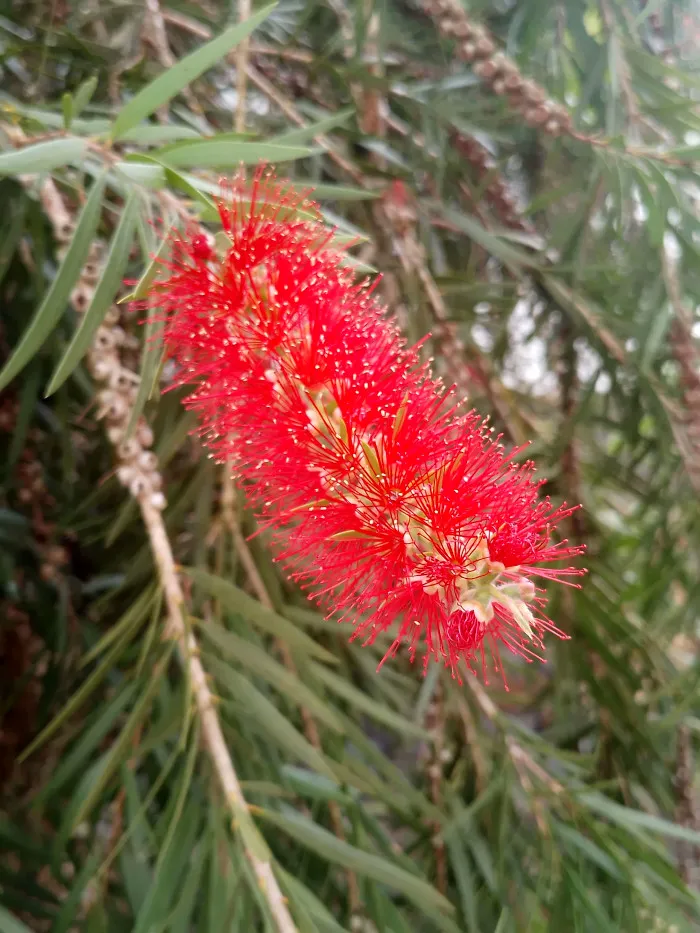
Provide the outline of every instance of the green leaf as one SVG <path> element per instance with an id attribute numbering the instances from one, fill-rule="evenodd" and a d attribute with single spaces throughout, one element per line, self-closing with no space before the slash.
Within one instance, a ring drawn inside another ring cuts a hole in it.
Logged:
<path id="1" fill-rule="evenodd" d="M 205 182 L 193 176 L 187 177 L 165 163 L 157 160 L 151 156 L 142 156 L 142 160 L 151 160 L 163 169 L 167 183 L 172 187 L 183 191 L 202 207 L 202 220 L 208 214 L 206 218 L 216 221 L 220 220 L 219 214 L 215 204 L 204 190 Z"/>
<path id="2" fill-rule="evenodd" d="M 455 209 L 442 206 L 441 211 L 444 218 L 481 246 L 489 253 L 501 261 L 516 275 L 522 275 L 523 268 L 537 268 L 539 264 L 531 255 L 507 243 L 499 236 L 486 230 L 476 219 Z"/>
<path id="3" fill-rule="evenodd" d="M 202 138 L 201 133 L 189 126 L 176 124 L 144 124 L 135 127 L 126 132 L 123 137 L 124 141 L 133 142 L 143 145 L 161 145 L 165 143 L 183 140 L 194 140 Z"/>
<path id="4" fill-rule="evenodd" d="M 62 109 L 64 121 L 64 128 L 69 131 L 74 114 L 73 101 L 71 94 L 67 92 L 62 95 Z"/>
<path id="5" fill-rule="evenodd" d="M 631 832 L 646 830 L 667 837 L 686 841 L 700 846 L 700 831 L 690 828 L 638 810 L 615 803 L 601 794 L 588 792 L 581 795 L 578 800 L 595 812 Z"/>
<path id="6" fill-rule="evenodd" d="M 256 164 L 262 161 L 276 163 L 307 157 L 312 151 L 306 147 L 287 145 L 274 145 L 264 142 L 233 141 L 227 138 L 221 139 L 213 138 L 202 140 L 186 141 L 162 148 L 152 153 L 153 157 L 170 166 L 177 167 L 229 167 L 238 163 L 249 164 Z"/>
<path id="7" fill-rule="evenodd" d="M 156 598 L 158 591 L 155 587 L 149 587 L 135 600 L 118 621 L 113 624 L 97 642 L 81 659 L 79 667 L 83 668 L 101 654 L 115 642 L 126 644 L 135 633 L 135 631 L 143 622 L 149 609 Z"/>
<path id="8" fill-rule="evenodd" d="M 114 169 L 117 174 L 122 176 L 129 182 L 151 190 L 159 190 L 166 186 L 166 174 L 163 165 L 148 164 L 138 161 L 122 160 L 114 164 Z"/>
<path id="9" fill-rule="evenodd" d="M 102 740 L 112 728 L 127 705 L 133 697 L 135 690 L 135 683 L 125 684 L 110 702 L 98 708 L 99 714 L 93 722 L 82 727 L 80 738 L 67 754 L 63 755 L 59 764 L 47 782 L 34 797 L 34 804 L 47 800 L 81 769 Z"/>
<path id="10" fill-rule="evenodd" d="M 504 907 L 502 911 L 496 928 L 494 933 L 506 933 L 509 927 L 511 919 L 511 913 L 509 907 Z"/>
<path id="11" fill-rule="evenodd" d="M 325 703 L 322 699 L 318 696 L 296 676 L 275 660 L 266 652 L 249 641 L 210 622 L 200 624 L 200 632 L 225 655 L 236 661 L 245 669 L 263 678 L 299 705 L 306 708 L 316 719 L 338 732 L 343 732 L 343 726 L 340 720 Z"/>
<path id="12" fill-rule="evenodd" d="M 98 79 L 95 74 L 80 84 L 73 96 L 73 118 L 77 117 L 87 105 L 90 101 L 98 85 Z"/>
<path id="13" fill-rule="evenodd" d="M 71 374 L 89 347 L 96 332 L 100 326 L 122 283 L 123 276 L 128 260 L 134 236 L 139 206 L 139 197 L 136 191 L 132 190 L 123 209 L 118 225 L 111 242 L 109 253 L 105 261 L 102 273 L 89 308 L 84 314 L 77 330 L 53 374 L 46 392 L 46 396 L 53 394 Z"/>
<path id="14" fill-rule="evenodd" d="M 164 860 L 149 887 L 145 900 L 133 926 L 133 933 L 164 933 L 169 927 L 167 920 L 173 903 L 181 891 L 194 853 L 197 831 L 201 822 L 201 808 L 196 806 L 186 807 L 179 822 L 175 827 L 175 835 Z"/>
<path id="15" fill-rule="evenodd" d="M 81 909 L 81 903 L 83 892 L 96 875 L 99 867 L 101 854 L 97 845 L 83 863 L 80 871 L 73 882 L 70 892 L 63 902 L 59 913 L 55 919 L 51 929 L 51 933 L 65 933 L 76 925 Z"/>
<path id="16" fill-rule="evenodd" d="M 173 799 L 168 827 L 159 849 L 156 865 L 156 875 L 162 870 L 181 818 L 186 801 L 190 792 L 199 745 L 199 730 L 197 726 L 191 736 L 185 762 L 179 779 L 177 792 Z"/>
<path id="17" fill-rule="evenodd" d="M 420 876 L 397 866 L 381 856 L 359 849 L 338 838 L 332 833 L 297 813 L 282 813 L 261 809 L 258 815 L 322 857 L 400 892 L 409 900 L 426 913 L 434 911 L 449 915 L 455 910 L 448 900 Z"/>
<path id="18" fill-rule="evenodd" d="M 477 896 L 474 878 L 467 854 L 460 839 L 452 838 L 447 841 L 447 846 L 450 862 L 460 896 L 462 911 L 466 924 L 467 933 L 478 933 L 477 910 Z"/>
<path id="19" fill-rule="evenodd" d="M 9 476 L 11 474 L 25 449 L 29 428 L 36 414 L 36 407 L 39 400 L 39 394 L 40 366 L 31 365 L 22 382 L 19 394 L 19 407 L 16 414 L 15 426 L 10 447 L 6 455 L 6 465 Z"/>
<path id="20" fill-rule="evenodd" d="M 325 906 L 309 888 L 293 875 L 277 866 L 276 873 L 284 890 L 286 891 L 292 902 L 307 911 L 317 926 L 320 933 L 347 933 L 346 929 L 338 924 Z"/>
<path id="21" fill-rule="evenodd" d="M 613 878 L 622 880 L 626 877 L 612 857 L 597 845 L 594 841 L 574 828 L 558 821 L 554 821 L 554 834 L 560 838 L 564 844 L 576 849 L 589 861 L 595 864 Z"/>
<path id="22" fill-rule="evenodd" d="M 322 774 L 335 780 L 335 774 L 323 754 L 311 745 L 308 741 L 276 707 L 273 703 L 239 672 L 222 663 L 209 659 L 209 668 L 234 696 L 236 701 L 232 706 L 224 700 L 224 706 L 231 708 L 238 716 L 243 710 L 247 716 L 247 723 L 252 729 L 275 742 L 290 755 Z"/>
<path id="23" fill-rule="evenodd" d="M 157 339 L 161 333 L 164 324 L 158 318 L 160 309 L 154 305 L 148 309 L 140 355 L 141 359 L 137 394 L 133 404 L 126 432 L 127 439 L 131 436 L 147 402 L 155 392 L 163 354 L 162 340 Z M 144 299 L 162 267 L 162 261 L 170 246 L 170 234 L 172 227 L 168 227 L 157 250 L 148 263 L 131 297 L 133 301 L 140 301 Z M 146 224 L 141 220 L 140 232 L 144 257 L 148 257 L 148 237 Z"/>
<path id="24" fill-rule="evenodd" d="M 53 329 L 64 310 L 67 300 L 83 266 L 100 218 L 102 200 L 106 179 L 104 175 L 95 181 L 79 219 L 73 238 L 63 261 L 40 306 L 11 357 L 0 374 L 0 389 L 4 388 L 27 363 L 41 346 L 48 335 Z"/>
<path id="25" fill-rule="evenodd" d="M 28 198 L 23 198 L 18 202 L 12 202 L 10 207 L 9 220 L 0 247 L 0 284 L 4 280 L 5 276 L 18 247 L 25 230 L 28 206 L 30 202 Z"/>
<path id="26" fill-rule="evenodd" d="M 349 120 L 355 112 L 354 108 L 349 108 L 329 115 L 311 124 L 284 132 L 268 139 L 271 144 L 296 145 L 310 141 L 328 132 Z"/>
<path id="27" fill-rule="evenodd" d="M 226 608 L 237 613 L 262 630 L 287 643 L 292 650 L 333 664 L 337 663 L 337 658 L 286 619 L 269 609 L 228 581 L 197 568 L 186 567 L 182 570 L 200 587 L 211 596 L 221 601 Z"/>
<path id="28" fill-rule="evenodd" d="M 219 36 L 207 43 L 178 62 L 143 88 L 122 108 L 112 127 L 112 139 L 118 139 L 142 120 L 149 116 L 193 81 L 219 61 L 266 19 L 277 4 L 270 4 L 245 21 L 227 29 Z"/>
<path id="29" fill-rule="evenodd" d="M 87 145 L 86 140 L 73 137 L 57 139 L 26 146 L 20 149 L 0 153 L 0 176 L 11 176 L 36 173 L 48 172 L 67 164 L 81 164 Z"/>
<path id="30" fill-rule="evenodd" d="M 55 717 L 39 734 L 19 756 L 19 762 L 23 761 L 47 740 L 65 722 L 78 710 L 112 669 L 115 662 L 121 654 L 124 647 L 122 643 L 117 643 L 111 649 L 99 665 L 62 707 Z"/>
<path id="31" fill-rule="evenodd" d="M 174 645 L 170 642 L 158 663 L 153 668 L 148 684 L 132 710 L 120 734 L 107 755 L 98 777 L 83 798 L 72 820 L 73 827 L 78 826 L 94 807 L 104 788 L 129 753 L 131 742 L 136 730 L 148 714 L 155 693 L 160 686 L 159 681 L 167 668 Z"/>
<path id="32" fill-rule="evenodd" d="M 340 201 L 373 200 L 379 197 L 380 192 L 361 188 L 330 183 L 317 183 L 309 181 L 308 186 L 299 181 L 295 181 L 292 187 L 298 191 L 311 190 L 311 197 L 315 200 L 335 200 Z"/>
<path id="33" fill-rule="evenodd" d="M 284 765 L 282 771 L 286 782 L 296 794 L 316 800 L 328 801 L 333 800 L 346 806 L 352 806 L 355 802 L 352 796 L 340 789 L 337 783 L 324 776 L 315 773 L 309 770 L 290 765 Z"/>
<path id="34" fill-rule="evenodd" d="M 330 691 L 350 704 L 365 713 L 376 721 L 402 734 L 425 740 L 429 738 L 428 732 L 419 725 L 412 722 L 379 702 L 373 697 L 356 688 L 349 680 L 338 676 L 336 672 L 331 671 L 321 665 L 314 663 L 311 666 L 314 674 Z"/>
<path id="35" fill-rule="evenodd" d="M 193 928 L 192 918 L 199 895 L 206 853 L 205 847 L 201 844 L 193 854 L 187 870 L 187 874 L 184 883 L 180 889 L 180 896 L 172 915 L 172 923 L 169 929 L 169 933 L 189 933 Z"/>
<path id="36" fill-rule="evenodd" d="M 4 907 L 0 906 L 0 933 L 33 933 L 28 927 L 7 911 Z"/>

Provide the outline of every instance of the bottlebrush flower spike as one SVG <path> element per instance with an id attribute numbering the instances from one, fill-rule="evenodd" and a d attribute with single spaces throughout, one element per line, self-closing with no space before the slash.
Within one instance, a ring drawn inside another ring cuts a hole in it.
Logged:
<path id="1" fill-rule="evenodd" d="M 553 527 L 573 510 L 541 500 L 531 464 L 518 465 L 473 412 L 461 414 L 451 395 L 419 359 L 419 346 L 407 347 L 366 284 L 357 285 L 320 219 L 317 207 L 261 167 L 248 185 L 241 175 L 231 183 L 218 205 L 224 233 L 215 251 L 201 230 L 172 239 L 172 257 L 148 299 L 164 310 L 166 349 L 179 365 L 178 384 L 193 386 L 185 404 L 199 414 L 202 437 L 220 461 L 230 460 L 238 476 L 252 482 L 251 497 L 262 519 L 273 532 L 273 545 L 288 571 L 328 610 L 355 624 L 354 636 L 371 643 L 381 632 L 395 633 L 388 657 L 406 642 L 412 660 L 420 650 L 426 665 L 432 657 L 448 665 L 457 678 L 460 661 L 486 669 L 487 648 L 500 670 L 499 645 L 529 660 L 540 657 L 545 632 L 565 637 L 544 614 L 543 579 L 568 581 L 583 570 L 551 568 L 550 564 L 580 554 L 584 548 L 552 541 Z"/>

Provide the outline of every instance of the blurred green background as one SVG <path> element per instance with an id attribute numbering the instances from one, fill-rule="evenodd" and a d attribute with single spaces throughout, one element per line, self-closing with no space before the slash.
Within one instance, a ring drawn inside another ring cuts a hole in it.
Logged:
<path id="1" fill-rule="evenodd" d="M 681 933 L 699 929 L 700 830 L 693 758 L 700 728 L 697 666 L 700 536 L 700 235 L 698 226 L 700 143 L 700 5 L 694 0 L 284 0 L 266 9 L 211 0 L 6 0 L 0 7 L 0 481 L 0 933 L 51 931 L 386 933 Z M 143 327 L 123 303 L 121 281 L 150 275 L 163 228 L 210 220 L 218 176 L 263 158 L 302 187 L 314 186 L 326 220 L 347 240 L 359 270 L 383 273 L 379 292 L 411 341 L 431 333 L 426 352 L 511 446 L 527 442 L 553 500 L 583 503 L 564 531 L 573 543 L 586 542 L 588 575 L 579 591 L 552 586 L 549 614 L 573 640 L 549 645 L 547 665 L 507 664 L 508 692 L 499 680 L 457 682 L 436 666 L 424 677 L 402 657 L 375 673 L 386 643 L 363 649 L 279 573 L 240 491 L 202 451 L 161 363 L 157 321 Z M 146 448 L 151 428 L 167 505 L 162 514 L 184 591 L 183 625 L 193 634 L 249 816 L 221 792 L 189 667 L 176 660 L 149 537 L 102 420 L 108 404 L 93 342 L 116 326 L 123 365 L 135 375 L 125 396 Z M 251 868 L 251 855 L 271 861 L 293 925 L 284 930 Z"/>

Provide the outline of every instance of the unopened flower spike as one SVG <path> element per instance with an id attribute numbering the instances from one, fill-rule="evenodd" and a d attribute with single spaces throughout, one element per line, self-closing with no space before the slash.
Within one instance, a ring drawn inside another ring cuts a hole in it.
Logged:
<path id="1" fill-rule="evenodd" d="M 223 231 L 214 242 L 200 230 L 173 239 L 172 254 L 148 299 L 163 310 L 165 348 L 178 365 L 177 384 L 190 387 L 185 404 L 198 414 L 201 437 L 221 462 L 230 462 L 238 476 L 250 482 L 252 503 L 272 535 L 274 550 L 287 570 L 328 611 L 355 626 L 353 636 L 371 644 L 382 632 L 394 638 L 385 659 L 405 644 L 411 656 L 445 663 L 458 678 L 460 666 L 501 669 L 501 646 L 527 660 L 541 659 L 546 633 L 566 637 L 545 614 L 546 595 L 540 583 L 551 579 L 571 584 L 583 570 L 551 566 L 582 553 L 584 547 L 553 539 L 555 527 L 574 510 L 541 498 L 531 463 L 517 465 L 475 412 L 463 413 L 419 356 L 419 347 L 407 345 L 366 283 L 357 283 L 320 219 L 318 207 L 261 166 L 248 183 L 242 175 L 227 183 L 218 205 Z"/>

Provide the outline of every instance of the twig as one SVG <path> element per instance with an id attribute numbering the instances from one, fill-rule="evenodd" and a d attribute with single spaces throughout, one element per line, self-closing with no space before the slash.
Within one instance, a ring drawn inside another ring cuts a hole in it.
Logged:
<path id="1" fill-rule="evenodd" d="M 247 72 L 250 40 L 247 36 L 238 46 L 236 50 L 236 64 L 237 94 L 235 124 L 236 132 L 241 133 L 245 132 L 246 114 Z M 249 18 L 251 13 L 251 0 L 239 0 L 239 21 L 242 22 Z"/>
<path id="2" fill-rule="evenodd" d="M 261 91 L 273 101 L 286 116 L 300 127 L 305 127 L 307 123 L 290 100 L 284 95 L 264 76 L 253 65 L 248 65 L 248 77 Z M 331 140 L 324 134 L 318 134 L 314 136 L 314 141 L 325 149 L 328 155 L 355 183 L 367 187 L 365 177 L 351 162 L 338 152 Z"/>

